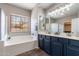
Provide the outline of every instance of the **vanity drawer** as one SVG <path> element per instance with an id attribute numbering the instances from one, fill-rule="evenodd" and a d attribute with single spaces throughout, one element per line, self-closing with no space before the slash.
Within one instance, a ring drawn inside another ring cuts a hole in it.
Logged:
<path id="1" fill-rule="evenodd" d="M 38 34 L 38 39 L 41 38 L 39 39 L 44 39 L 45 37 L 45 35 L 42 35 Z"/>
<path id="2" fill-rule="evenodd" d="M 71 46 L 74 46 L 79 47 L 79 40 L 75 40 L 71 39 L 70 41 L 69 39 L 69 44 L 67 45 Z"/>
<path id="3" fill-rule="evenodd" d="M 79 56 L 79 48 L 78 48 L 74 46 L 68 46 L 67 49 L 67 56 Z"/>
<path id="4" fill-rule="evenodd" d="M 51 38 L 50 38 L 52 42 L 58 42 L 58 37 L 51 36 Z"/>

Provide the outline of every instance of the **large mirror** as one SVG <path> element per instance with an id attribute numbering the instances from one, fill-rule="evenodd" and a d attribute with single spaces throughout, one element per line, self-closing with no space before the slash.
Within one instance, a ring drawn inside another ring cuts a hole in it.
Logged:
<path id="1" fill-rule="evenodd" d="M 79 18 L 78 17 L 65 17 L 65 18 L 61 18 L 61 19 L 54 19 L 55 18 L 49 17 L 49 18 L 40 18 L 39 23 L 40 25 L 39 25 L 39 29 L 41 31 L 49 33 L 50 32 L 51 35 L 53 32 L 54 34 L 61 34 L 61 33 L 71 33 L 72 35 L 76 35 L 77 36 L 79 35 Z M 73 34 L 72 34 L 73 33 Z"/>
<path id="2" fill-rule="evenodd" d="M 54 10 L 47 14 L 47 18 L 41 17 L 40 15 L 39 20 L 39 24 L 40 22 L 39 29 L 42 31 L 46 31 L 48 33 L 53 34 L 51 33 L 57 34 L 61 34 L 61 33 L 74 35 L 79 36 L 79 11 L 78 13 L 79 8 L 79 4 L 68 4 L 63 7 L 59 8 L 58 8 L 55 10 Z"/>

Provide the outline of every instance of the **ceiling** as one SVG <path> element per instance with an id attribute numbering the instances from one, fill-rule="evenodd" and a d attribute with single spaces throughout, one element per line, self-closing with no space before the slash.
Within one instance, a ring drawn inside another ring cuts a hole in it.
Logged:
<path id="1" fill-rule="evenodd" d="M 36 6 L 38 5 L 40 7 L 44 9 L 46 9 L 52 5 L 52 3 L 8 3 L 10 4 L 20 8 L 31 10 Z"/>

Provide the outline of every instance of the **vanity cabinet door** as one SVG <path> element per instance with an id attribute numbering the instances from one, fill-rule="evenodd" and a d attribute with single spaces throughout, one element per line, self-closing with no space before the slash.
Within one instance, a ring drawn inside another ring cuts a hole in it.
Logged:
<path id="1" fill-rule="evenodd" d="M 44 40 L 44 51 L 48 53 L 49 55 L 50 53 L 50 36 L 46 36 L 46 38 Z"/>
<path id="2" fill-rule="evenodd" d="M 59 41 L 59 38 L 55 37 L 52 37 L 51 40 L 51 55 L 54 56 L 62 56 L 62 45 Z"/>
<path id="3" fill-rule="evenodd" d="M 73 46 L 69 46 L 68 48 L 67 46 L 67 56 L 79 56 L 79 48 Z"/>
<path id="4" fill-rule="evenodd" d="M 51 49 L 51 55 L 54 56 L 62 56 L 62 44 L 58 43 L 59 42 L 54 42 L 53 44 L 52 42 Z"/>
<path id="5" fill-rule="evenodd" d="M 38 35 L 38 44 L 40 49 L 44 49 L 44 40 L 45 36 L 43 35 Z"/>
<path id="6" fill-rule="evenodd" d="M 59 41 L 62 45 L 62 55 L 65 56 L 67 55 L 66 50 L 67 52 L 68 40 L 70 39 L 64 38 L 59 38 Z"/>
<path id="7" fill-rule="evenodd" d="M 79 40 L 69 39 L 69 43 L 68 46 L 74 46 L 79 47 Z"/>
<path id="8" fill-rule="evenodd" d="M 69 43 L 67 47 L 67 56 L 79 56 L 79 40 L 75 40 L 71 39 L 70 41 L 69 39 Z"/>

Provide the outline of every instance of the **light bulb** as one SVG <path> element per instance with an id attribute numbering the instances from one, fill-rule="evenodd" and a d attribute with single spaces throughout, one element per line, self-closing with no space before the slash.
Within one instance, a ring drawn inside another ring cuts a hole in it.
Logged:
<path id="1" fill-rule="evenodd" d="M 66 8 L 67 11 L 71 10 L 68 8 L 70 7 Z"/>

